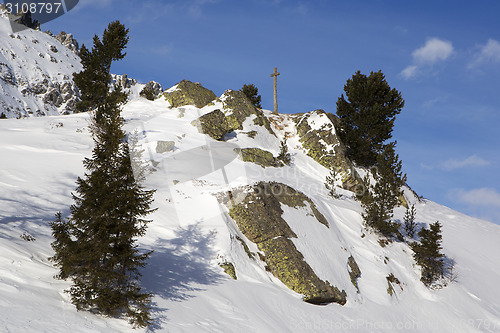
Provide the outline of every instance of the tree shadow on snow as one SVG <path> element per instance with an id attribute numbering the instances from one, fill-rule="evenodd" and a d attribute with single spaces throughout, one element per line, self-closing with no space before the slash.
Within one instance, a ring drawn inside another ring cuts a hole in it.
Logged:
<path id="1" fill-rule="evenodd" d="M 209 264 L 216 256 L 216 251 L 212 248 L 215 232 L 203 233 L 198 223 L 184 228 L 179 227 L 175 232 L 174 238 L 157 242 L 154 247 L 154 251 L 148 260 L 147 264 L 142 273 L 142 286 L 154 295 L 170 301 L 183 301 L 193 297 L 195 292 L 204 290 L 203 286 L 219 284 L 222 279 L 220 272 Z M 153 310 L 159 316 L 150 329 L 155 330 L 161 328 L 161 322 L 165 322 L 166 318 L 160 314 L 166 310 L 154 303 Z"/>

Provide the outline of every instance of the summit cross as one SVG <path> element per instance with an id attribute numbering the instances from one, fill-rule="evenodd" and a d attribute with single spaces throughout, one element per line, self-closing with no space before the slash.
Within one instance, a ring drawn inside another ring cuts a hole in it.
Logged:
<path id="1" fill-rule="evenodd" d="M 277 94 L 277 76 L 281 74 L 278 72 L 277 71 L 277 67 L 275 67 L 274 70 L 274 72 L 269 76 L 273 77 L 274 81 L 274 113 L 278 113 L 278 109 Z"/>

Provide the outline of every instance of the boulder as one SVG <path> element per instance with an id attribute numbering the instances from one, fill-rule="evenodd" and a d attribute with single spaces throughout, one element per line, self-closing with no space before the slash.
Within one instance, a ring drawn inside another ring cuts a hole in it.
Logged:
<path id="1" fill-rule="evenodd" d="M 205 88 L 199 83 L 193 83 L 188 80 L 183 80 L 175 86 L 175 89 L 170 89 L 164 92 L 164 96 L 173 108 L 179 107 L 187 105 L 193 105 L 198 108 L 202 108 L 208 104 L 216 99 L 217 97 L 212 91 Z"/>
<path id="2" fill-rule="evenodd" d="M 267 167 L 280 167 L 284 165 L 275 158 L 271 152 L 257 148 L 240 148 L 236 149 L 235 148 L 235 152 L 240 155 L 241 159 L 246 162 L 251 162 L 259 165 L 264 168 Z"/>
<path id="3" fill-rule="evenodd" d="M 197 127 L 199 132 L 208 135 L 212 138 L 218 141 L 223 141 L 224 136 L 232 131 L 228 124 L 227 120 L 224 114 L 221 110 L 217 109 L 200 117 L 196 120 L 192 122 L 192 125 Z"/>
<path id="4" fill-rule="evenodd" d="M 169 152 L 173 151 L 175 146 L 175 142 L 173 141 L 159 141 L 157 142 L 156 151 L 158 153 L 162 153 Z"/>

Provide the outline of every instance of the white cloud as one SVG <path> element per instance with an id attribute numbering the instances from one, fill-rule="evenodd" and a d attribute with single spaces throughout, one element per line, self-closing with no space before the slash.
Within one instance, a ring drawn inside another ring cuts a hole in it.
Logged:
<path id="1" fill-rule="evenodd" d="M 472 155 L 463 160 L 451 159 L 450 159 L 442 163 L 441 162 L 441 167 L 445 169 L 446 170 L 453 170 L 461 168 L 470 167 L 477 167 L 490 165 L 490 162 L 483 159 L 475 155 Z"/>
<path id="2" fill-rule="evenodd" d="M 412 53 L 414 61 L 418 64 L 433 64 L 441 60 L 445 60 L 449 58 L 452 54 L 454 49 L 451 42 L 441 40 L 437 38 L 430 38 L 423 47 L 419 48 Z"/>
<path id="3" fill-rule="evenodd" d="M 413 51 L 412 54 L 413 63 L 401 71 L 400 75 L 406 79 L 409 79 L 414 77 L 424 69 L 432 66 L 440 61 L 444 61 L 450 58 L 454 51 L 453 46 L 451 42 L 435 38 L 427 39 L 425 45 Z"/>
<path id="4" fill-rule="evenodd" d="M 490 207 L 495 208 L 500 208 L 500 193 L 494 189 L 490 188 L 480 188 L 466 191 L 462 189 L 457 190 L 456 195 L 455 195 L 458 200 L 463 203 L 474 206 Z"/>
<path id="5" fill-rule="evenodd" d="M 416 76 L 416 75 L 418 71 L 418 67 L 415 65 L 411 65 L 407 67 L 401 72 L 401 74 L 405 79 L 413 78 L 412 77 Z"/>
<path id="6" fill-rule="evenodd" d="M 479 51 L 475 54 L 474 59 L 469 65 L 469 68 L 473 68 L 478 66 L 484 63 L 488 63 L 492 62 L 496 63 L 500 62 L 500 42 L 493 39 L 489 39 L 487 43 L 479 48 Z"/>

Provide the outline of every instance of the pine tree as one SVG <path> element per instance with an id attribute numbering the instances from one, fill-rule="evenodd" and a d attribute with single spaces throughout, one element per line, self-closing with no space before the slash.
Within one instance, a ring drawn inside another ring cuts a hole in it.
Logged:
<path id="1" fill-rule="evenodd" d="M 123 59 L 127 54 L 123 52 L 129 40 L 128 34 L 129 30 L 124 27 L 118 20 L 109 24 L 103 35 L 102 42 L 96 34 L 93 39 L 94 46 L 92 50 L 88 50 L 83 44 L 80 53 L 81 62 L 84 70 L 74 74 L 74 81 L 80 91 L 81 97 L 81 101 L 76 104 L 77 110 L 81 112 L 93 110 L 108 96 L 111 79 L 110 70 L 112 62 Z"/>
<path id="2" fill-rule="evenodd" d="M 83 163 L 87 171 L 84 177 L 77 178 L 77 188 L 73 194 L 74 204 L 70 207 L 71 215 L 67 220 L 63 220 L 60 213 L 52 224 L 52 229 L 55 240 L 52 244 L 56 254 L 51 258 L 60 269 L 59 278 L 71 278 L 73 285 L 68 291 L 78 310 L 93 310 L 108 316 L 116 316 L 127 315 L 134 326 L 147 326 L 151 321 L 149 313 L 152 294 L 142 292 L 139 283 L 140 274 L 139 269 L 144 266 L 150 253 L 140 253 L 136 242 L 137 238 L 144 235 L 148 221 L 143 218 L 154 210 L 150 208 L 154 192 L 145 190 L 140 186 L 134 176 L 129 148 L 124 131 L 120 105 L 125 101 L 127 96 L 116 86 L 104 92 L 103 87 L 107 88 L 111 80 L 109 72 L 112 60 L 119 60 L 125 56 L 122 52 L 126 45 L 128 30 L 118 22 L 112 22 L 104 32 L 102 42 L 96 35 L 92 51 L 85 50 L 84 70 L 75 76 L 75 81 L 82 93 L 82 109 L 93 110 L 90 127 L 95 144 L 91 158 L 85 158 Z M 88 84 L 97 77 L 106 81 L 96 83 L 95 90 Z"/>
<path id="3" fill-rule="evenodd" d="M 413 243 L 412 248 L 414 252 L 414 258 L 418 265 L 422 266 L 421 280 L 426 286 L 430 286 L 439 278 L 443 276 L 444 272 L 444 265 L 443 260 L 444 254 L 441 253 L 442 248 L 441 244 L 442 240 L 441 225 L 438 221 L 430 225 L 430 229 L 423 228 L 417 233 L 420 238 L 420 243 Z"/>
<path id="4" fill-rule="evenodd" d="M 414 205 L 411 205 L 411 207 L 409 206 L 406 210 L 404 218 L 404 225 L 406 233 L 408 237 L 413 238 L 416 230 L 416 225 L 415 220 L 416 214 L 416 210 Z"/>
<path id="5" fill-rule="evenodd" d="M 261 97 L 258 93 L 258 89 L 255 85 L 251 84 L 247 85 L 246 83 L 242 88 L 241 91 L 245 94 L 255 107 L 260 108 L 262 108 L 261 103 Z"/>
<path id="6" fill-rule="evenodd" d="M 325 181 L 325 186 L 328 191 L 329 196 L 330 196 L 335 199 L 339 199 L 343 196 L 339 194 L 336 192 L 337 185 L 336 184 L 338 171 L 332 168 L 328 177 L 327 175 Z"/>
<path id="7" fill-rule="evenodd" d="M 406 180 L 406 175 L 402 173 L 402 164 L 395 152 L 394 148 L 396 143 L 394 142 L 384 146 L 383 151 L 377 157 L 377 167 L 374 176 L 376 183 L 370 188 L 373 190 L 366 195 L 362 204 L 364 208 L 363 218 L 366 224 L 374 228 L 386 237 L 399 236 L 399 231 L 400 224 L 391 220 L 393 216 L 393 209 L 399 202 L 399 198 L 402 194 L 402 187 Z"/>
<path id="8" fill-rule="evenodd" d="M 280 152 L 277 158 L 280 161 L 285 165 L 290 165 L 291 161 L 291 156 L 289 152 L 288 151 L 288 147 L 286 143 L 286 141 L 281 141 L 280 146 Z"/>
<path id="9" fill-rule="evenodd" d="M 341 95 L 337 102 L 337 115 L 340 120 L 339 135 L 342 141 L 347 147 L 347 152 L 350 158 L 361 166 L 369 167 L 375 164 L 378 152 L 382 150 L 384 142 L 392 137 L 392 131 L 396 115 L 400 113 L 404 105 L 404 101 L 400 93 L 395 89 L 391 89 L 381 71 L 371 73 L 368 77 L 358 71 L 347 82 L 344 87 L 345 95 Z"/>

